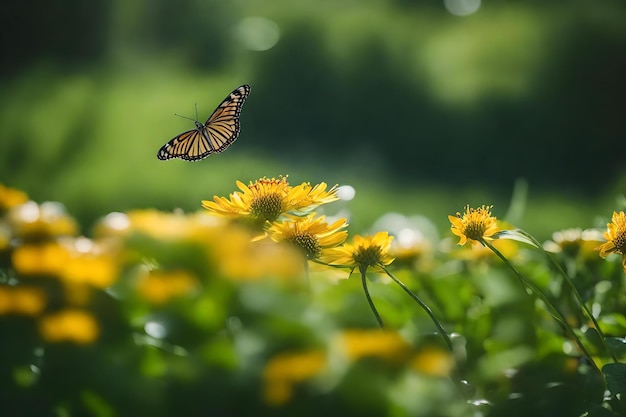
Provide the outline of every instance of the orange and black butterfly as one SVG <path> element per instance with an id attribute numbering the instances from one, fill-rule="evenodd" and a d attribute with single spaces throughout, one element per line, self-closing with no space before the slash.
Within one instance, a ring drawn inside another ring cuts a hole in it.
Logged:
<path id="1" fill-rule="evenodd" d="M 195 124 L 196 128 L 179 134 L 161 147 L 157 154 L 158 159 L 163 160 L 179 158 L 189 161 L 195 161 L 203 159 L 212 154 L 221 152 L 228 148 L 237 138 L 240 132 L 240 123 L 239 118 L 242 107 L 250 92 L 250 85 L 242 85 L 230 93 L 215 110 L 204 124 L 196 120 Z"/>

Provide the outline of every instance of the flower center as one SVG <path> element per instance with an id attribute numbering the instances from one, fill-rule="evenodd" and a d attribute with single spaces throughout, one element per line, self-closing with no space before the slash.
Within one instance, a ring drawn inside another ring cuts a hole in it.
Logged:
<path id="1" fill-rule="evenodd" d="M 465 209 L 465 213 L 462 217 L 458 212 L 457 215 L 461 220 L 463 227 L 462 233 L 468 238 L 474 240 L 479 241 L 485 237 L 485 234 L 496 219 L 491 217 L 491 206 L 482 206 L 476 209 L 471 209 L 468 204 Z"/>
<path id="2" fill-rule="evenodd" d="M 270 221 L 270 222 L 276 220 L 282 213 L 282 199 L 280 195 L 276 193 L 270 193 L 257 196 L 251 201 L 251 213 L 257 218 Z"/>
<path id="3" fill-rule="evenodd" d="M 300 249 L 304 251 L 308 259 L 313 259 L 317 257 L 321 251 L 321 247 L 316 237 L 310 233 L 306 232 L 294 235 L 290 238 L 290 242 Z"/>
<path id="4" fill-rule="evenodd" d="M 621 225 L 617 228 L 614 239 L 612 241 L 616 249 L 616 252 L 622 255 L 626 253 L 626 225 Z"/>
<path id="5" fill-rule="evenodd" d="M 484 221 L 473 219 L 468 222 L 465 227 L 464 233 L 468 238 L 476 240 L 480 240 L 483 236 L 486 230 L 486 225 Z"/>
<path id="6" fill-rule="evenodd" d="M 362 266 L 373 266 L 379 264 L 381 261 L 381 256 L 382 252 L 380 247 L 376 246 L 371 246 L 369 247 L 361 247 L 357 249 L 353 256 L 356 263 Z"/>

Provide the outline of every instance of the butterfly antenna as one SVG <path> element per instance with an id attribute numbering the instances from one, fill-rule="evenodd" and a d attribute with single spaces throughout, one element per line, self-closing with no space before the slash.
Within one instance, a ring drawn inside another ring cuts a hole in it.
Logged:
<path id="1" fill-rule="evenodd" d="M 195 103 L 196 121 L 197 119 L 198 121 L 198 114 L 197 103 Z"/>
<path id="2" fill-rule="evenodd" d="M 181 115 L 174 113 L 174 115 L 188 120 L 194 121 L 198 120 L 196 119 L 190 118 L 186 116 Z"/>

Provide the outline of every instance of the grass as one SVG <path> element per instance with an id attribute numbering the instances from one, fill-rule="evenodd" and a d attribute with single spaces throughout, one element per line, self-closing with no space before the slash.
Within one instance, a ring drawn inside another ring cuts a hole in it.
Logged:
<path id="1" fill-rule="evenodd" d="M 194 117 L 194 102 L 198 105 L 200 119 L 204 119 L 219 101 L 239 81 L 233 76 L 206 76 L 183 71 L 179 68 L 165 65 L 138 73 L 123 70 L 113 73 L 58 74 L 41 70 L 28 73 L 7 88 L 5 99 L 0 102 L 0 181 L 27 190 L 36 201 L 61 200 L 87 229 L 94 220 L 110 212 L 149 207 L 169 210 L 180 208 L 189 211 L 199 209 L 200 200 L 234 192 L 236 180 L 247 181 L 289 173 L 292 182 L 304 181 L 349 184 L 356 188 L 356 198 L 345 206 L 352 213 L 351 222 L 356 231 L 367 229 L 381 216 L 389 212 L 427 216 L 443 234 L 447 226 L 446 216 L 462 209 L 465 204 L 495 204 L 494 213 L 501 218 L 507 213 L 514 185 L 507 189 L 484 186 L 462 187 L 428 178 L 416 183 L 403 181 L 374 156 L 347 155 L 339 165 L 337 159 L 312 161 L 296 153 L 289 159 L 277 157 L 270 149 L 260 152 L 256 150 L 254 132 L 247 130 L 245 108 L 242 117 L 243 128 L 240 139 L 226 152 L 197 163 L 178 161 L 159 162 L 155 156 L 157 149 L 174 135 L 192 126 L 188 120 L 176 117 L 173 113 Z M 599 195 L 592 198 L 562 191 L 541 189 L 540 185 L 530 184 L 527 198 L 517 224 L 543 240 L 560 228 L 602 226 L 597 216 L 608 217 L 615 206 L 613 196 Z"/>

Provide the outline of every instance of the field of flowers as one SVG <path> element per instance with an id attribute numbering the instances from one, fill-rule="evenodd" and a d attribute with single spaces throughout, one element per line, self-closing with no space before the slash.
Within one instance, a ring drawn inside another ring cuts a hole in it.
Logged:
<path id="1" fill-rule="evenodd" d="M 238 190 L 226 197 L 216 196 L 201 202 L 194 213 L 141 210 L 109 213 L 85 232 L 59 202 L 31 202 L 26 192 L 0 184 L 0 406 L 6 416 L 321 416 L 626 416 L 626 338 L 626 255 L 626 214 L 622 211 L 597 214 L 607 216 L 608 228 L 555 230 L 550 241 L 544 242 L 497 218 L 500 208 L 484 205 L 448 213 L 451 234 L 435 241 L 419 221 L 396 215 L 377 223 L 382 229 L 364 233 L 350 229 L 346 218 L 324 215 L 326 207 L 344 198 L 345 188 L 324 184 L 292 184 L 283 176 L 236 183 Z"/>

